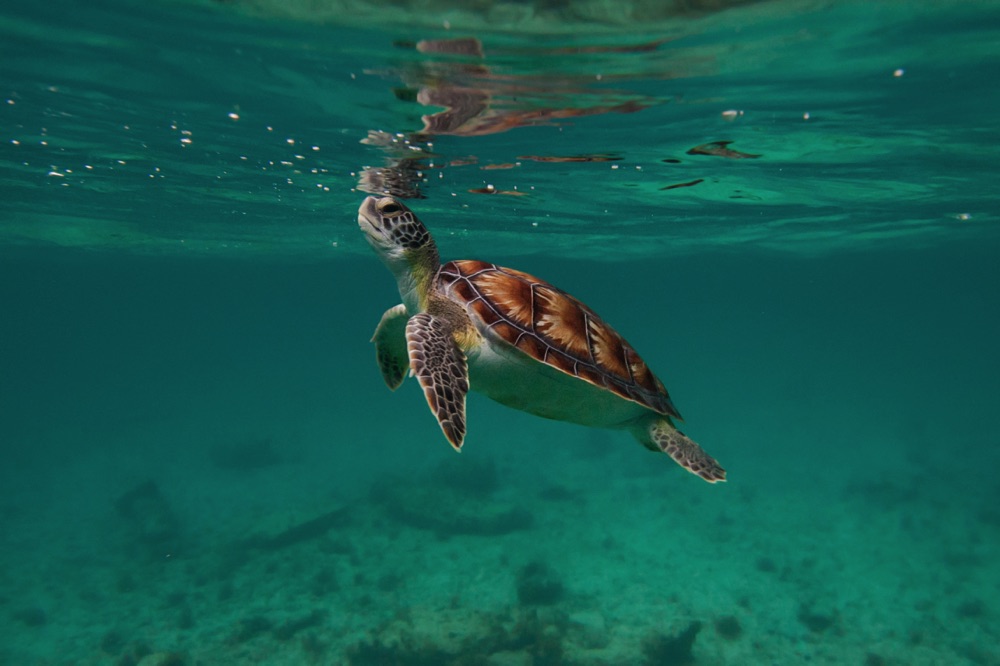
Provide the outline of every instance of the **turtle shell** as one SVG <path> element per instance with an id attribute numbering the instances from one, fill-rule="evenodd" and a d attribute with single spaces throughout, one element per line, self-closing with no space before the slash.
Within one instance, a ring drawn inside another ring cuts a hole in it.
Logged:
<path id="1" fill-rule="evenodd" d="M 466 307 L 471 317 L 480 319 L 479 327 L 490 331 L 494 338 L 513 346 L 537 361 L 662 414 L 680 418 L 664 386 L 633 348 L 592 310 L 570 295 L 527 273 L 475 260 L 448 261 L 437 273 L 441 289 Z"/>

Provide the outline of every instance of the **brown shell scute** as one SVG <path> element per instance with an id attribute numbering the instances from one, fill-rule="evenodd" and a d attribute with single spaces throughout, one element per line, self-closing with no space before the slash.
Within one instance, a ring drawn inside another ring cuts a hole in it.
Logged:
<path id="1" fill-rule="evenodd" d="M 465 305 L 495 337 L 512 345 L 536 360 L 663 414 L 680 418 L 666 390 L 634 349 L 595 313 L 577 299 L 526 273 L 478 261 L 450 261 L 440 269 L 438 276 L 440 288 Z"/>

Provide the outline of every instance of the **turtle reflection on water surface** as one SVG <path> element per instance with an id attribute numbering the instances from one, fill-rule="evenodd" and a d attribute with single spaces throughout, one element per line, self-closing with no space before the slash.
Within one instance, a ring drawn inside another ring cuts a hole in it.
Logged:
<path id="1" fill-rule="evenodd" d="M 481 261 L 461 260 L 440 264 L 437 248 L 428 230 L 408 207 L 395 198 L 368 196 L 359 208 L 358 224 L 372 247 L 396 278 L 403 302 L 385 312 L 374 333 L 377 361 L 386 384 L 394 390 L 403 382 L 407 369 L 418 379 L 430 407 L 450 444 L 459 451 L 464 441 L 466 395 L 470 387 L 505 405 L 546 418 L 596 427 L 629 430 L 646 448 L 667 453 L 681 466 L 711 483 L 725 480 L 725 470 L 700 446 L 676 429 L 672 420 L 681 418 L 666 390 L 633 348 L 592 310 L 568 294 L 528 274 Z"/>

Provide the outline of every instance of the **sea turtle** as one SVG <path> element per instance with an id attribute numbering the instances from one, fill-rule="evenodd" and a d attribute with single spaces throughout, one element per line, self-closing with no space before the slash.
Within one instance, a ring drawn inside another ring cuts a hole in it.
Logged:
<path id="1" fill-rule="evenodd" d="M 632 347 L 585 304 L 542 280 L 525 273 L 474 259 L 440 263 L 437 247 L 426 227 L 406 205 L 393 197 L 366 197 L 359 209 L 358 222 L 369 243 L 396 278 L 403 302 L 385 311 L 372 338 L 384 382 L 394 391 L 402 382 L 407 370 L 417 378 L 447 440 L 460 451 L 466 432 L 466 395 L 470 387 L 505 405 L 547 418 L 597 427 L 629 430 L 648 449 L 667 453 L 683 467 L 711 483 L 725 480 L 726 473 L 717 461 L 673 425 L 680 416 L 666 390 Z"/>

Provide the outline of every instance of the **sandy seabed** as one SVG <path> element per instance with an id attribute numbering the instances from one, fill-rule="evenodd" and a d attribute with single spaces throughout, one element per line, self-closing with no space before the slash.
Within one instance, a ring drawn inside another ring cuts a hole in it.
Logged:
<path id="1" fill-rule="evenodd" d="M 807 460 L 788 456 L 769 464 L 746 455 L 729 460 L 731 482 L 711 487 L 617 435 L 544 422 L 535 429 L 538 440 L 505 445 L 497 433 L 480 435 L 474 450 L 455 456 L 440 442 L 410 442 L 414 446 L 440 446 L 419 469 L 386 471 L 349 486 L 325 483 L 322 463 L 269 439 L 237 441 L 163 466 L 145 478 L 149 457 L 122 455 L 61 461 L 58 466 L 27 468 L 5 496 L 0 603 L 0 662 L 14 664 L 489 664 L 497 666 L 544 664 L 999 664 L 995 600 L 1000 584 L 996 556 L 1000 532 L 995 489 L 965 484 L 962 473 L 916 459 L 888 460 L 860 475 L 847 463 L 823 466 L 810 480 L 793 472 Z"/>

